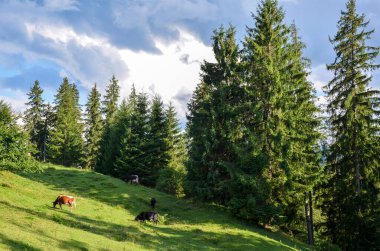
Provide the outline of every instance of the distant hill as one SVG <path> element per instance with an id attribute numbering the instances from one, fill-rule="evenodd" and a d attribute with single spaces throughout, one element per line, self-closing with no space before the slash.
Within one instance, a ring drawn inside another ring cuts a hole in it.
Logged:
<path id="1" fill-rule="evenodd" d="M 7 171 L 0 171 L 0 250 L 251 250 L 308 250 L 307 245 L 288 239 L 284 235 L 246 226 L 233 218 L 221 208 L 215 206 L 194 204 L 140 185 L 128 184 L 120 180 L 97 173 L 88 171 L 51 165 L 47 165 L 42 173 L 24 174 L 17 174 Z M 161 222 L 156 225 L 150 222 L 146 223 L 141 223 L 134 221 L 135 216 L 142 211 L 149 210 L 149 199 L 154 196 L 157 200 L 156 209 L 159 213 Z M 77 207 L 71 211 L 67 205 L 63 205 L 63 210 L 52 208 L 52 203 L 59 194 L 75 195 L 77 202 Z"/>

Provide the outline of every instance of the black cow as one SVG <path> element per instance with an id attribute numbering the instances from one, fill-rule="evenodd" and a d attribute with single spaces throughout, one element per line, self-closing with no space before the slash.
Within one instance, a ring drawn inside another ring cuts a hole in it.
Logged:
<path id="1" fill-rule="evenodd" d="M 154 210 L 155 209 L 156 199 L 155 198 L 151 198 L 150 204 L 152 209 Z"/>
<path id="2" fill-rule="evenodd" d="M 127 178 L 127 182 L 130 182 L 130 184 L 134 183 L 135 184 L 139 184 L 139 179 L 138 175 L 129 175 Z"/>
<path id="3" fill-rule="evenodd" d="M 136 215 L 135 221 L 141 221 L 145 222 L 146 220 L 151 221 L 153 221 L 156 225 L 158 221 L 158 213 L 156 212 L 141 212 L 137 217 Z"/>

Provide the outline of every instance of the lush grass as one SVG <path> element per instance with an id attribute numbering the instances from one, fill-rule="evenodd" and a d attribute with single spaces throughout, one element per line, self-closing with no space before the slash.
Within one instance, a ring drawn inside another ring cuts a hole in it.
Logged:
<path id="1" fill-rule="evenodd" d="M 44 173 L 24 174 L 17 174 L 7 171 L 0 171 L 0 250 L 159 250 L 290 250 L 309 249 L 306 245 L 291 240 L 282 235 L 247 226 L 232 218 L 221 208 L 206 205 L 196 205 L 139 185 L 131 185 L 117 179 L 87 171 L 50 165 L 45 168 Z M 145 210 L 149 210 L 148 200 L 154 196 L 157 200 L 156 209 L 161 216 L 161 222 L 157 225 L 150 223 L 138 223 L 133 220 L 138 213 Z M 62 210 L 52 208 L 52 203 L 58 194 L 67 194 L 74 195 L 77 200 L 77 208 L 70 211 L 69 207 L 64 205 Z"/>

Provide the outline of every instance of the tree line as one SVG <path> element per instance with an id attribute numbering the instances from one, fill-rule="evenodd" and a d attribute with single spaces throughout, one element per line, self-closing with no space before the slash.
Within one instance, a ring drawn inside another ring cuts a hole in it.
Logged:
<path id="1" fill-rule="evenodd" d="M 45 104 L 42 95 L 43 91 L 38 81 L 36 81 L 28 94 L 27 108 L 23 115 L 25 129 L 29 136 L 31 144 L 35 146 L 35 151 L 31 151 L 32 155 L 37 159 L 67 166 L 73 166 L 93 170 L 125 180 L 132 174 L 136 174 L 140 176 L 141 183 L 178 196 L 183 196 L 183 180 L 185 173 L 184 163 L 187 155 L 186 149 L 185 136 L 181 131 L 174 106 L 170 102 L 166 107 L 160 96 L 156 94 L 151 100 L 145 92 L 138 93 L 133 85 L 130 95 L 119 104 L 119 88 L 118 80 L 113 76 L 107 88 L 103 101 L 95 83 L 89 94 L 83 115 L 79 103 L 79 93 L 75 83 L 70 84 L 66 77 L 58 88 L 53 105 Z"/>
<path id="2" fill-rule="evenodd" d="M 374 250 L 379 246 L 380 132 L 380 92 L 369 87 L 372 77 L 370 73 L 380 67 L 375 62 L 380 48 L 367 44 L 374 31 L 367 29 L 368 23 L 364 15 L 357 13 L 355 0 L 348 0 L 345 10 L 341 12 L 337 34 L 330 39 L 336 55 L 335 60 L 326 67 L 333 73 L 333 78 L 324 88 L 328 104 L 326 110 L 316 105 L 316 92 L 308 77 L 310 73 L 310 60 L 303 55 L 304 44 L 298 34 L 296 25 L 285 23 L 285 12 L 276 0 L 262 0 L 252 17 L 254 25 L 246 27 L 246 35 L 240 45 L 236 40 L 234 26 L 216 28 L 211 39 L 216 63 L 204 61 L 201 65 L 200 82 L 197 86 L 188 105 L 186 132 L 181 132 L 173 104 L 164 105 L 159 95 L 150 98 L 146 93 L 137 91 L 133 85 L 128 98 L 119 102 L 119 81 L 113 76 L 102 99 L 96 85 L 91 89 L 83 115 L 79 103 L 79 93 L 75 84 L 64 78 L 57 92 L 53 105 L 46 104 L 42 98 L 43 91 L 37 80 L 28 94 L 27 108 L 24 114 L 25 132 L 20 129 L 8 105 L 0 101 L 0 156 L 3 166 L 37 166 L 25 153 L 30 153 L 38 160 L 70 166 L 79 166 L 123 179 L 132 174 L 138 174 L 143 184 L 175 195 L 224 206 L 235 216 L 248 222 L 273 229 L 279 229 L 309 242 L 327 240 L 345 250 Z M 324 248 L 334 248 L 327 243 Z"/>

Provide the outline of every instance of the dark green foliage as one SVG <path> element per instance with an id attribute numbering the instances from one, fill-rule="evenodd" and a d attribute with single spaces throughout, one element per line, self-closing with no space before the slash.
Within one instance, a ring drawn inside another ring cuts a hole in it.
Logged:
<path id="1" fill-rule="evenodd" d="M 100 143 L 100 147 L 98 157 L 96 161 L 95 168 L 96 171 L 101 172 L 105 174 L 109 174 L 114 175 L 113 169 L 114 161 L 114 154 L 116 145 L 114 144 L 113 140 L 111 133 L 115 118 L 117 110 L 117 104 L 120 93 L 120 88 L 118 84 L 118 80 L 113 75 L 110 83 L 107 87 L 106 94 L 104 98 L 102 111 L 104 115 L 105 119 L 103 127 L 103 132 Z"/>
<path id="2" fill-rule="evenodd" d="M 176 195 L 178 197 L 184 196 L 184 189 L 183 185 L 184 179 L 186 172 L 185 163 L 187 159 L 188 154 L 187 153 L 185 135 L 181 132 L 174 107 L 173 107 L 172 103 L 170 103 L 165 113 L 166 128 L 164 130 L 167 134 L 165 139 L 164 139 L 167 145 L 167 149 L 168 161 L 167 166 L 163 167 L 159 172 L 159 176 L 156 187 L 160 190 L 170 194 Z"/>
<path id="3" fill-rule="evenodd" d="M 121 134 L 118 135 L 121 137 L 121 142 L 119 150 L 119 155 L 116 159 L 115 164 L 116 174 L 124 180 L 128 175 L 135 174 L 139 175 L 141 183 L 152 187 L 155 184 L 152 176 L 153 174 L 148 164 L 149 157 L 148 146 L 149 139 L 148 136 L 149 125 L 148 123 L 149 107 L 147 94 L 142 92 L 143 93 L 136 94 L 134 87 L 129 97 L 128 104 L 128 123 L 125 124 Z"/>
<path id="4" fill-rule="evenodd" d="M 346 6 L 347 10 L 341 12 L 341 17 L 338 23 L 338 31 L 334 38 L 330 40 L 336 53 L 336 60 L 327 67 L 334 73 L 334 77 L 325 88 L 328 99 L 329 124 L 331 128 L 332 135 L 331 144 L 327 156 L 327 162 L 325 172 L 326 178 L 321 188 L 322 203 L 321 207 L 327 218 L 325 234 L 331 239 L 333 243 L 337 244 L 345 250 L 376 250 L 379 246 L 379 168 L 380 136 L 379 117 L 380 92 L 369 88 L 368 86 L 372 78 L 368 73 L 380 67 L 373 62 L 379 53 L 379 47 L 368 46 L 366 42 L 374 31 L 367 31 L 365 17 L 356 13 L 356 4 L 354 0 L 349 0 Z"/>
<path id="5" fill-rule="evenodd" d="M 85 135 L 86 143 L 85 147 L 86 157 L 86 167 L 90 169 L 94 169 L 95 163 L 98 156 L 103 126 L 102 116 L 100 108 L 100 94 L 97 89 L 95 84 L 90 93 L 88 99 L 86 106 L 86 111 L 85 128 L 86 126 Z"/>
<path id="6" fill-rule="evenodd" d="M 213 37 L 214 53 L 217 63 L 205 62 L 202 66 L 201 82 L 197 87 L 189 104 L 188 129 L 190 140 L 188 171 L 186 179 L 186 194 L 196 198 L 225 205 L 237 216 L 256 223 L 278 225 L 294 233 L 305 231 L 303 219 L 304 193 L 312 190 L 317 181 L 320 172 L 319 165 L 320 159 L 318 142 L 320 138 L 318 131 L 319 121 L 317 114 L 319 112 L 314 103 L 314 91 L 312 85 L 307 80 L 309 61 L 302 56 L 303 45 L 298 38 L 295 26 L 287 26 L 284 22 L 284 11 L 278 5 L 277 1 L 267 0 L 259 4 L 257 14 L 253 16 L 256 26 L 247 29 L 247 35 L 243 44 L 243 49 L 240 54 L 234 38 L 235 32 L 232 27 L 226 30 L 222 28 L 215 32 Z"/>
<path id="7" fill-rule="evenodd" d="M 285 94 L 289 86 L 285 79 L 287 61 L 289 51 L 287 50 L 288 36 L 289 32 L 288 28 L 284 23 L 284 11 L 278 5 L 277 1 L 267 0 L 260 3 L 258 7 L 257 14 L 253 16 L 255 23 L 254 28 L 248 28 L 244 46 L 244 58 L 246 70 L 248 100 L 253 100 L 249 109 L 249 123 L 253 125 L 249 128 L 251 136 L 250 139 L 254 149 L 252 153 L 256 163 L 253 167 L 258 184 L 262 187 L 267 189 L 265 193 L 266 197 L 259 201 L 266 204 L 257 204 L 258 207 L 264 209 L 262 213 L 265 218 L 263 219 L 258 218 L 261 222 L 268 223 L 279 220 L 282 215 L 283 200 L 287 187 L 287 182 L 291 173 L 289 164 L 286 161 L 290 141 L 285 137 L 288 132 L 285 122 L 286 101 Z M 269 211 L 265 212 L 266 207 Z"/>
<path id="8" fill-rule="evenodd" d="M 45 109 L 44 104 L 42 97 L 43 90 L 42 90 L 38 81 L 36 80 L 33 86 L 28 94 L 27 93 L 29 102 L 25 104 L 28 107 L 24 113 L 23 121 L 24 121 L 26 131 L 28 132 L 30 138 L 30 142 L 35 146 L 37 151 L 33 154 L 37 159 L 42 160 L 44 159 L 44 150 L 46 147 L 46 137 L 47 137 L 45 128 L 44 109 Z"/>
<path id="9" fill-rule="evenodd" d="M 103 113 L 105 116 L 106 122 L 105 120 L 105 125 L 108 126 L 112 124 L 114 119 L 114 117 L 118 108 L 117 104 L 120 93 L 120 88 L 118 84 L 118 80 L 116 79 L 114 75 L 113 75 L 107 88 L 103 103 Z"/>
<path id="10" fill-rule="evenodd" d="M 319 148 L 318 144 L 320 136 L 318 132 L 319 120 L 317 116 L 318 110 L 314 103 L 314 91 L 312 85 L 307 80 L 309 61 L 303 58 L 302 51 L 304 45 L 299 39 L 294 25 L 289 27 L 284 24 L 284 12 L 277 1 L 267 0 L 261 2 L 258 8 L 257 15 L 253 16 L 255 23 L 254 28 L 248 28 L 243 51 L 243 59 L 247 83 L 248 119 L 249 140 L 253 146 L 251 160 L 254 179 L 259 190 L 266 189 L 254 203 L 262 213 L 258 220 L 264 223 L 275 223 L 293 232 L 302 231 L 303 205 L 304 192 L 311 191 L 319 175 Z"/>
<path id="11" fill-rule="evenodd" d="M 17 117 L 11 110 L 10 106 L 6 104 L 3 100 L 0 100 L 0 169 L 13 169 L 25 171 L 33 171 L 39 169 L 37 162 L 30 156 L 35 152 L 35 148 L 30 143 L 28 134 L 22 131 L 22 130 L 17 124 Z"/>
<path id="12" fill-rule="evenodd" d="M 215 57 L 218 63 L 212 63 L 204 62 L 201 67 L 201 83 L 197 86 L 189 105 L 188 123 L 187 128 L 190 139 L 189 160 L 187 165 L 188 173 L 186 179 L 186 194 L 205 200 L 213 201 L 222 204 L 226 204 L 230 198 L 228 192 L 230 179 L 233 174 L 235 165 L 239 164 L 235 150 L 236 143 L 239 139 L 240 129 L 240 122 L 238 118 L 239 110 L 238 104 L 242 97 L 242 90 L 240 86 L 240 82 L 238 66 L 238 47 L 235 41 L 235 30 L 231 27 L 225 31 L 222 26 L 219 30 L 214 32 L 213 41 L 213 46 Z"/>
<path id="13" fill-rule="evenodd" d="M 168 131 L 167 120 L 165 115 L 164 106 L 160 96 L 155 95 L 152 101 L 148 121 L 149 126 L 148 133 L 147 149 L 148 151 L 147 155 L 145 159 L 146 163 L 150 170 L 149 178 L 152 182 L 152 186 L 155 186 L 159 175 L 159 171 L 164 168 L 167 168 L 170 157 L 168 153 L 169 149 L 168 140 Z"/>
<path id="14" fill-rule="evenodd" d="M 79 98 L 79 94 L 75 84 L 69 84 L 68 79 L 64 78 L 55 97 L 54 116 L 54 125 L 51 131 L 49 143 L 48 145 L 50 158 L 55 162 L 67 166 L 82 165 L 83 159 L 84 142 L 82 137 L 83 127 L 81 123 L 81 111 L 78 104 Z"/>
<path id="15" fill-rule="evenodd" d="M 54 125 L 54 115 L 52 106 L 48 103 L 48 104 L 44 106 L 43 117 L 44 118 L 43 125 L 43 140 L 42 157 L 42 161 L 44 161 L 44 162 L 49 159 L 48 152 L 48 143 L 50 139 L 50 133 Z"/>

